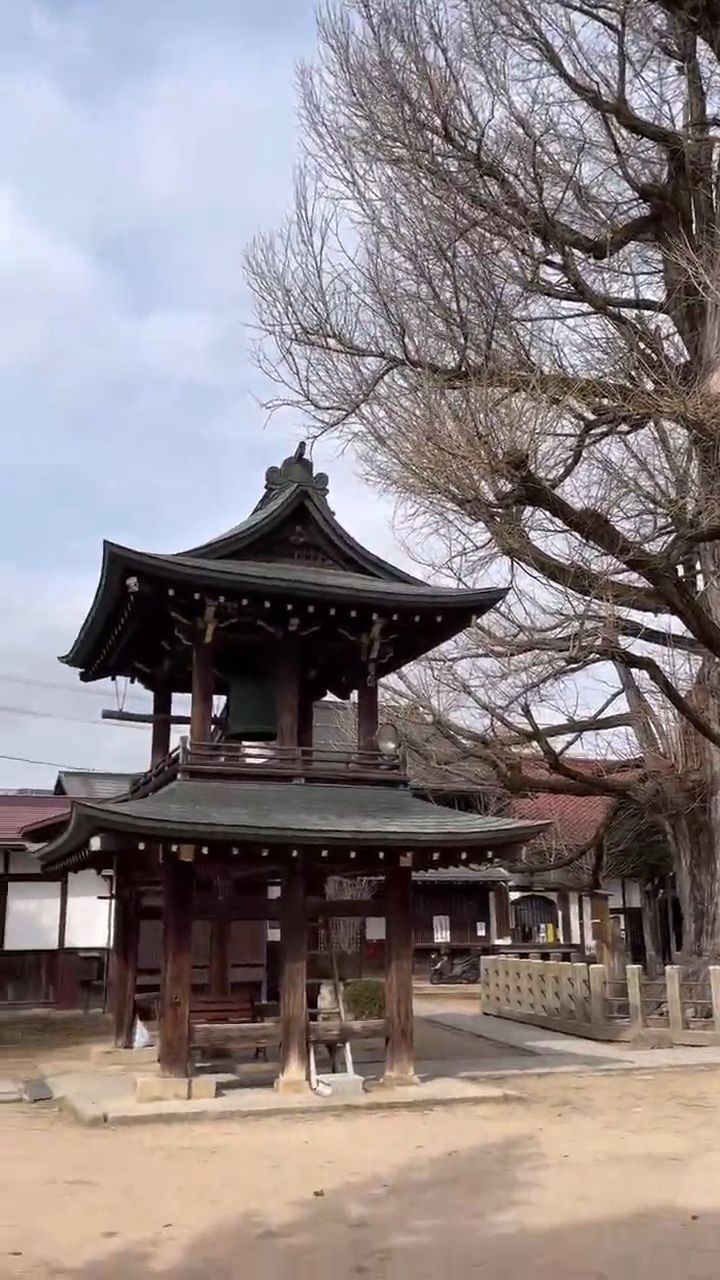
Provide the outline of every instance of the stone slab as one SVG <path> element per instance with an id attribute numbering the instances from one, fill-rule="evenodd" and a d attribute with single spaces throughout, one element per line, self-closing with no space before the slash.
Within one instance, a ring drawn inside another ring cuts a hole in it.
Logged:
<path id="1" fill-rule="evenodd" d="M 135 1099 L 138 1104 L 145 1104 L 172 1101 L 188 1101 L 190 1094 L 190 1080 L 186 1078 L 180 1078 L 155 1075 L 140 1075 L 135 1077 Z"/>
<path id="2" fill-rule="evenodd" d="M 217 1096 L 218 1090 L 218 1080 L 215 1075 L 207 1074 L 190 1079 L 190 1099 L 195 1100 L 206 1100 L 213 1099 Z"/>
<path id="3" fill-rule="evenodd" d="M 482 1082 L 447 1078 L 425 1082 L 413 1090 L 368 1089 L 362 1093 L 332 1098 L 322 1098 L 308 1090 L 302 1095 L 279 1096 L 272 1088 L 243 1088 L 212 1098 L 167 1099 L 141 1103 L 129 1090 L 124 1096 L 108 1096 L 105 1103 L 96 1096 L 91 1100 L 81 1086 L 65 1093 L 65 1105 L 78 1120 L 86 1124 L 137 1124 L 186 1120 L 231 1119 L 246 1120 L 276 1117 L 306 1117 L 362 1111 L 371 1112 L 422 1109 L 453 1105 L 496 1103 L 514 1099 L 518 1096 L 504 1088 Z"/>
<path id="4" fill-rule="evenodd" d="M 0 1078 L 0 1104 L 20 1102 L 22 1099 L 22 1088 L 20 1082 L 7 1078 Z"/>
<path id="5" fill-rule="evenodd" d="M 30 1103 L 44 1102 L 53 1100 L 54 1095 L 46 1080 L 42 1078 L 33 1078 L 24 1082 L 22 1089 L 22 1096 L 24 1101 Z"/>
<path id="6" fill-rule="evenodd" d="M 329 1092 L 328 1096 L 335 1097 L 345 1097 L 360 1094 L 364 1091 L 365 1086 L 363 1077 L 354 1073 L 342 1072 L 317 1074 L 317 1083 L 324 1086 Z"/>

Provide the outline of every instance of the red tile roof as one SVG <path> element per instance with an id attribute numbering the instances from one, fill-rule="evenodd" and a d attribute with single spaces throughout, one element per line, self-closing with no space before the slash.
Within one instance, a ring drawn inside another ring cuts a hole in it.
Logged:
<path id="1" fill-rule="evenodd" d="M 538 838 L 544 844 L 551 843 L 571 853 L 575 849 L 580 849 L 599 837 L 618 803 L 615 797 L 596 795 L 582 796 L 539 792 L 533 795 L 513 797 L 510 802 L 510 815 L 516 819 L 551 822 L 553 827 L 546 836 Z"/>
<path id="2" fill-rule="evenodd" d="M 0 795 L 0 846 L 23 845 L 27 842 L 22 833 L 25 827 L 48 817 L 69 813 L 70 801 L 67 797 L 51 795 L 34 795 L 29 792 Z"/>

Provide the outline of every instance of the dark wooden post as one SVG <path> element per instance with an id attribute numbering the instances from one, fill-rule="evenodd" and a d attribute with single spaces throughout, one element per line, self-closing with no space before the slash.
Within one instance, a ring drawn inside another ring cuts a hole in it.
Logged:
<path id="1" fill-rule="evenodd" d="M 358 750 L 371 750 L 375 748 L 378 728 L 378 686 L 376 681 L 369 685 L 365 679 L 358 687 Z"/>
<path id="2" fill-rule="evenodd" d="M 134 1020 L 140 920 L 139 901 L 136 891 L 116 882 L 114 912 L 114 932 L 111 965 L 111 1010 L 113 1019 L 114 1043 L 118 1048 L 131 1048 Z"/>
<path id="3" fill-rule="evenodd" d="M 163 964 L 161 1009 L 160 1014 L 159 1062 L 162 1073 L 169 1076 L 182 1077 L 188 1075 L 189 1023 L 189 1011 L 192 971 L 192 935 L 194 872 L 193 864 L 171 857 L 162 865 L 163 893 Z"/>
<path id="4" fill-rule="evenodd" d="M 312 748 L 313 744 L 314 712 L 314 703 L 311 695 L 306 689 L 301 689 L 299 700 L 298 729 L 298 745 L 303 748 Z"/>
<path id="5" fill-rule="evenodd" d="M 288 747 L 297 747 L 299 743 L 300 689 L 299 657 L 296 645 L 290 640 L 286 640 L 278 657 L 275 687 L 277 731 L 277 745 Z"/>
<path id="6" fill-rule="evenodd" d="M 388 868 L 385 879 L 386 912 L 386 976 L 385 993 L 387 1036 L 384 1082 L 391 1085 L 418 1084 L 414 1066 L 413 1001 L 413 933 L 412 922 L 413 902 L 412 867 L 399 864 Z"/>
<path id="7" fill-rule="evenodd" d="M 280 1073 L 276 1083 L 280 1091 L 301 1091 L 308 1086 L 307 1008 L 307 937 L 305 895 L 305 878 L 300 860 L 294 858 L 283 880 L 281 903 L 280 982 L 280 1004 L 282 1028 L 282 1040 L 280 1056 Z"/>
<path id="8" fill-rule="evenodd" d="M 225 903 L 219 903 L 216 908 L 216 912 L 211 925 L 210 960 L 209 984 L 211 996 L 227 996 L 230 992 L 230 956 L 229 952 L 230 936 L 230 917 Z"/>
<path id="9" fill-rule="evenodd" d="M 153 691 L 153 711 L 151 749 L 151 769 L 169 754 L 171 736 L 172 688 L 167 684 L 161 684 Z"/>
<path id="10" fill-rule="evenodd" d="M 214 685 L 213 659 L 214 647 L 212 642 L 201 638 L 196 641 L 193 650 L 190 731 L 190 742 L 208 742 L 211 734 Z"/>

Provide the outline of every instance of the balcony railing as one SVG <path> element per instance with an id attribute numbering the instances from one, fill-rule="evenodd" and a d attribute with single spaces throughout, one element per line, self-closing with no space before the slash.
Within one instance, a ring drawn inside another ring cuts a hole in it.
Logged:
<path id="1" fill-rule="evenodd" d="M 242 743 L 229 741 L 201 742 L 181 742 L 178 767 L 180 776 L 205 776 L 260 779 L 277 778 L 310 781 L 326 781 L 345 782 L 366 781 L 396 783 L 402 780 L 402 761 L 399 754 L 387 756 L 376 749 L 341 749 L 322 747 L 296 747 L 280 746 L 274 743 Z"/>
<path id="2" fill-rule="evenodd" d="M 244 743 L 229 741 L 198 742 L 182 739 L 180 745 L 152 769 L 137 779 L 130 791 L 134 798 L 150 794 L 178 778 L 222 778 L 230 780 L 288 780 L 306 782 L 366 783 L 397 785 L 406 781 L 404 760 L 401 754 L 385 755 L 376 749 L 339 749 L 323 747 L 290 747 L 269 743 Z"/>

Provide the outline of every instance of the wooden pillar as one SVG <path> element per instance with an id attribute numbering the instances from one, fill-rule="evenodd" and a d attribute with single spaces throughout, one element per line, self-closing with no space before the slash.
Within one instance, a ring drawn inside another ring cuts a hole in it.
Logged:
<path id="1" fill-rule="evenodd" d="M 371 685 L 364 679 L 358 687 L 358 718 L 357 729 L 359 750 L 373 750 L 376 746 L 376 737 L 378 729 L 378 683 L 375 679 Z"/>
<path id="2" fill-rule="evenodd" d="M 275 684 L 277 735 L 277 746 L 295 747 L 299 745 L 300 699 L 300 680 L 299 657 L 296 645 L 292 640 L 286 640 L 278 656 Z"/>
<path id="3" fill-rule="evenodd" d="M 161 684 L 153 691 L 153 712 L 151 750 L 151 769 L 167 756 L 170 750 L 172 702 L 172 688 L 167 684 Z"/>
<path id="4" fill-rule="evenodd" d="M 225 903 L 220 903 L 217 908 L 215 916 L 212 921 L 211 931 L 209 984 L 211 996 L 228 996 L 230 991 L 230 918 Z"/>
<path id="5" fill-rule="evenodd" d="M 281 903 L 280 982 L 280 1006 L 282 1029 L 281 1033 L 280 1072 L 276 1087 L 282 1091 L 295 1092 L 304 1090 L 308 1083 L 307 1006 L 307 932 L 305 898 L 305 878 L 300 860 L 294 858 L 283 880 Z"/>
<path id="6" fill-rule="evenodd" d="M 388 868 L 385 879 L 386 916 L 386 975 L 385 994 L 387 1037 L 384 1082 L 391 1085 L 418 1084 L 414 1066 L 413 1003 L 413 934 L 412 923 L 413 901 L 412 871 L 410 866 L 398 865 Z"/>
<path id="7" fill-rule="evenodd" d="M 214 684 L 213 658 L 214 647 L 212 642 L 201 638 L 196 641 L 193 650 L 190 731 L 190 743 L 209 742 L 211 733 Z"/>
<path id="8" fill-rule="evenodd" d="M 606 894 L 598 893 L 593 893 L 590 900 L 591 906 L 592 938 L 595 944 L 595 951 L 597 962 L 609 966 L 611 949 L 609 899 Z"/>
<path id="9" fill-rule="evenodd" d="M 56 958 L 55 987 L 55 1003 L 58 1008 L 66 1010 L 79 1008 L 80 1004 L 80 992 L 78 980 L 78 964 L 76 955 L 65 951 L 66 939 L 68 892 L 68 877 L 66 873 L 61 882 L 60 905 L 58 939 L 58 948 Z"/>
<path id="10" fill-rule="evenodd" d="M 122 1048 L 131 1048 L 135 1013 L 135 999 L 140 921 L 139 901 L 136 891 L 116 884 L 114 910 L 114 931 L 111 964 L 110 1000 L 113 1023 L 115 1046 Z"/>
<path id="11" fill-rule="evenodd" d="M 299 701 L 298 728 L 298 745 L 303 748 L 312 748 L 313 744 L 314 714 L 314 705 L 312 696 L 307 690 L 301 689 Z"/>
<path id="12" fill-rule="evenodd" d="M 193 864 L 171 857 L 163 865 L 163 971 L 161 984 L 162 992 L 160 1016 L 159 1061 L 163 1075 L 182 1077 L 188 1075 L 189 1010 L 192 970 L 192 935 L 194 872 Z"/>
<path id="13" fill-rule="evenodd" d="M 512 940 L 512 929 L 511 906 L 508 888 L 505 884 L 499 883 L 493 887 L 495 907 L 496 933 L 495 942 Z"/>

